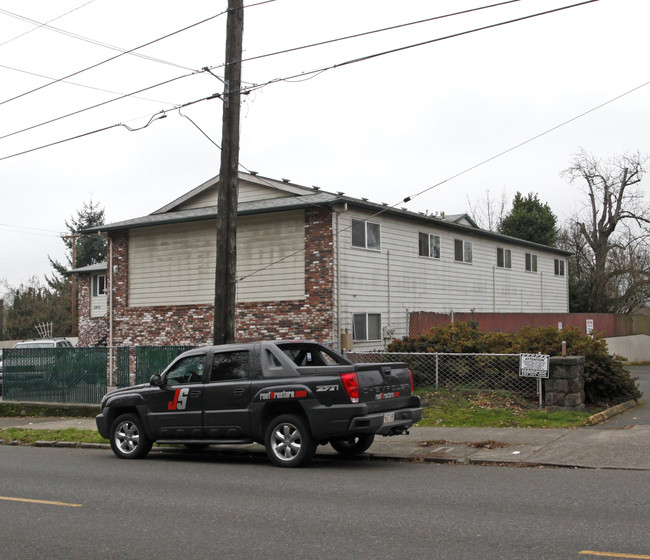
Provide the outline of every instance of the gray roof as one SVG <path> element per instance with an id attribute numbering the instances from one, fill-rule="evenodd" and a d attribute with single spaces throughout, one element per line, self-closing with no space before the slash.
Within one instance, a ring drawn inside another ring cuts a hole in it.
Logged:
<path id="1" fill-rule="evenodd" d="M 87 273 L 102 272 L 107 270 L 107 265 L 106 261 L 101 263 L 98 263 L 81 267 L 71 270 L 67 271 L 68 274 L 74 274 L 72 273 L 82 274 Z"/>
<path id="2" fill-rule="evenodd" d="M 277 185 L 283 190 L 291 188 L 291 192 L 287 192 L 288 196 L 238 203 L 238 215 L 242 216 L 255 214 L 276 212 L 313 207 L 325 207 L 342 204 L 365 209 L 378 214 L 387 214 L 456 231 L 462 234 L 476 235 L 528 247 L 568 256 L 571 252 L 481 229 L 475 223 L 467 214 L 451 215 L 444 217 L 410 211 L 405 208 L 398 208 L 384 203 L 380 204 L 371 202 L 367 199 L 346 196 L 342 193 L 332 193 L 316 188 L 303 187 L 289 183 L 280 183 L 274 180 L 240 173 L 240 178 L 251 179 L 255 182 L 263 182 L 269 186 Z M 100 233 L 160 225 L 215 219 L 217 215 L 217 206 L 180 210 L 172 210 L 180 203 L 189 199 L 189 193 L 196 194 L 212 186 L 217 182 L 217 178 L 213 178 L 175 201 L 149 215 L 83 230 L 82 233 Z M 457 223 L 463 219 L 469 221 L 472 225 Z M 270 184 L 266 181 L 272 181 L 275 185 Z"/>

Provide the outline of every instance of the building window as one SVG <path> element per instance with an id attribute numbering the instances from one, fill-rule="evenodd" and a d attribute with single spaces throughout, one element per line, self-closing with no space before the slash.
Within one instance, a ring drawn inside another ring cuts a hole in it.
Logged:
<path id="1" fill-rule="evenodd" d="M 564 276 L 565 274 L 565 261 L 562 259 L 554 259 L 554 265 L 555 275 L 558 276 Z"/>
<path id="2" fill-rule="evenodd" d="M 525 270 L 531 272 L 537 272 L 537 256 L 536 254 L 526 253 L 525 256 Z"/>
<path id="3" fill-rule="evenodd" d="M 440 236 L 421 232 L 419 235 L 419 255 L 421 256 L 430 257 L 438 259 L 440 258 Z"/>
<path id="4" fill-rule="evenodd" d="M 355 313 L 353 316 L 353 337 L 355 341 L 362 341 L 381 340 L 381 314 L 367 313 Z"/>
<path id="5" fill-rule="evenodd" d="M 473 262 L 472 247 L 472 242 L 467 241 L 459 239 L 454 239 L 455 257 L 455 261 L 460 262 L 471 263 Z"/>
<path id="6" fill-rule="evenodd" d="M 497 248 L 497 267 L 504 268 L 511 268 L 511 249 Z"/>
<path id="7" fill-rule="evenodd" d="M 356 219 L 352 219 L 352 246 L 357 247 L 376 250 L 380 250 L 380 224 Z"/>
<path id="8" fill-rule="evenodd" d="M 92 275 L 92 293 L 93 297 L 95 297 L 106 294 L 106 275 Z"/>

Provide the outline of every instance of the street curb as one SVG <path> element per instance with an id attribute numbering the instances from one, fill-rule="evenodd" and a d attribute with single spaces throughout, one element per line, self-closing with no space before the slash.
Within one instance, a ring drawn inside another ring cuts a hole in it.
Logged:
<path id="1" fill-rule="evenodd" d="M 615 416 L 633 408 L 634 408 L 640 404 L 637 400 L 630 400 L 600 412 L 591 416 L 585 421 L 585 425 L 591 426 L 599 424 Z"/>

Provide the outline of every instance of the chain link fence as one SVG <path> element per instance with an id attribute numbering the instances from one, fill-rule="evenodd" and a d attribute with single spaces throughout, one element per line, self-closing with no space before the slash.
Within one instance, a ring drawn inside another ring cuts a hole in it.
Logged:
<path id="1" fill-rule="evenodd" d="M 525 397 L 532 397 L 538 394 L 537 379 L 519 376 L 520 354 L 471 354 L 425 353 L 361 352 L 347 352 L 346 356 L 355 363 L 390 362 L 406 362 L 413 375 L 415 387 L 433 387 L 437 390 L 443 388 L 478 391 L 480 390 L 505 391 Z"/>

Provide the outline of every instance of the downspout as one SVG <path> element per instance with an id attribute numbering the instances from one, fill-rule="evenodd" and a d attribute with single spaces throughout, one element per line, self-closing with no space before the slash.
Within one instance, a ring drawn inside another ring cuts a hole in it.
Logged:
<path id="1" fill-rule="evenodd" d="M 392 329 L 392 321 L 391 310 L 392 306 L 391 293 L 392 289 L 391 280 L 391 269 L 390 254 L 390 250 L 387 250 L 386 254 L 387 260 L 387 292 L 388 314 L 388 321 L 386 335 L 382 331 L 382 335 L 384 346 L 384 350 L 387 346 L 388 336 L 389 332 L 388 329 Z"/>
<path id="2" fill-rule="evenodd" d="M 493 312 L 496 313 L 496 268 L 497 267 L 493 266 Z"/>
<path id="3" fill-rule="evenodd" d="M 342 354 L 341 331 L 342 327 L 341 322 L 341 306 L 340 299 L 341 301 L 340 258 L 340 211 L 335 209 L 335 229 L 336 241 L 335 246 L 336 256 L 335 254 L 336 262 L 335 271 L 336 279 L 335 277 L 336 287 L 336 303 L 335 340 L 338 341 L 338 349 Z"/>
<path id="4" fill-rule="evenodd" d="M 113 254 L 113 242 L 111 237 L 108 237 L 109 245 L 109 269 L 110 279 L 109 302 L 109 385 L 113 387 L 114 361 L 113 334 L 113 307 L 114 285 Z"/>
<path id="5" fill-rule="evenodd" d="M 340 218 L 340 213 L 347 211 L 347 203 L 344 203 L 341 208 L 334 207 L 335 217 L 335 230 L 334 235 L 336 236 L 335 245 L 335 249 L 336 253 L 335 258 L 335 266 L 336 298 L 335 311 L 336 315 L 335 324 L 335 335 L 334 339 L 338 344 L 338 350 L 343 354 L 342 342 L 341 297 L 341 263 Z"/>

